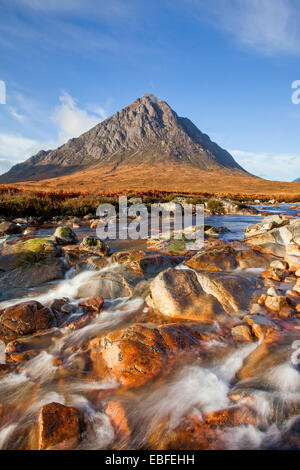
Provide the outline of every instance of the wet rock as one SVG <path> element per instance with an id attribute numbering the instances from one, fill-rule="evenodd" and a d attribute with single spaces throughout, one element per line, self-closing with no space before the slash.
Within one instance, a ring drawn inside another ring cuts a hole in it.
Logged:
<path id="1" fill-rule="evenodd" d="M 13 222 L 3 222 L 1 223 L 0 224 L 0 236 L 16 234 L 23 232 L 20 226 Z"/>
<path id="2" fill-rule="evenodd" d="M 251 342 L 254 340 L 254 336 L 252 334 L 252 330 L 249 325 L 239 325 L 232 328 L 231 333 L 233 338 L 239 341 L 244 341 Z"/>
<path id="3" fill-rule="evenodd" d="M 152 307 L 156 309 L 164 315 L 174 318 L 179 318 L 199 320 L 211 317 L 217 313 L 221 313 L 222 309 L 219 303 L 214 296 L 207 294 L 201 286 L 195 272 L 190 270 L 172 269 L 170 268 L 163 272 L 153 279 L 150 285 L 150 295 L 146 302 Z"/>
<path id="4" fill-rule="evenodd" d="M 82 241 L 79 247 L 80 251 L 86 251 L 93 254 L 98 255 L 105 256 L 109 253 L 110 249 L 108 244 L 104 242 L 97 238 L 87 237 L 85 237 Z"/>
<path id="5" fill-rule="evenodd" d="M 117 262 L 121 264 L 125 264 L 131 269 L 147 278 L 150 278 L 156 275 L 160 272 L 170 267 L 174 267 L 180 263 L 184 259 L 181 257 L 158 253 L 152 254 L 147 254 L 140 250 L 139 251 L 135 251 L 117 252 L 112 255 L 112 261 Z"/>
<path id="6" fill-rule="evenodd" d="M 45 307 L 37 301 L 29 301 L 0 310 L 0 338 L 5 342 L 9 342 L 18 337 L 31 334 L 37 331 L 47 329 L 57 325 L 49 308 Z"/>
<path id="7" fill-rule="evenodd" d="M 79 412 L 74 408 L 65 406 L 59 403 L 50 403 L 43 406 L 39 417 L 38 428 L 39 437 L 38 444 L 38 448 L 41 450 L 72 450 L 76 448 L 79 442 L 80 435 Z"/>
<path id="8" fill-rule="evenodd" d="M 87 258 L 87 263 L 94 268 L 100 270 L 109 265 L 109 259 L 106 257 L 92 256 Z"/>
<path id="9" fill-rule="evenodd" d="M 55 240 L 58 245 L 66 245 L 79 243 L 77 237 L 75 233 L 70 227 L 66 226 L 62 227 L 58 227 L 55 232 L 53 236 Z"/>
<path id="10" fill-rule="evenodd" d="M 122 448 L 130 442 L 131 432 L 129 427 L 125 409 L 120 401 L 113 400 L 109 402 L 105 409 L 105 413 L 109 418 L 114 430 L 115 436 L 115 442 L 119 444 Z"/>
<path id="11" fill-rule="evenodd" d="M 272 215 L 264 218 L 262 222 L 246 227 L 245 232 L 245 238 L 253 237 L 258 236 L 266 232 L 268 232 L 275 228 L 278 228 L 289 224 L 289 219 L 284 216 L 280 215 Z"/>
<path id="12" fill-rule="evenodd" d="M 171 431 L 166 422 L 162 424 L 150 438 L 150 445 L 152 449 L 167 450 L 224 450 L 228 448 L 230 444 L 224 439 L 224 430 L 231 427 L 253 425 L 256 423 L 256 417 L 254 412 L 246 406 L 236 406 L 224 410 L 208 413 L 202 417 L 198 414 L 191 414 L 181 419 L 176 428 Z"/>
<path id="13" fill-rule="evenodd" d="M 280 312 L 283 308 L 288 307 L 289 303 L 288 298 L 284 296 L 272 296 L 268 295 L 265 300 L 264 304 L 266 307 L 268 309 L 272 311 Z"/>
<path id="14" fill-rule="evenodd" d="M 131 297 L 135 296 L 135 289 L 137 289 L 140 282 L 143 281 L 143 277 L 140 276 L 133 271 L 124 267 L 114 268 L 101 272 L 95 272 L 84 285 L 83 283 L 78 290 L 77 297 L 79 298 L 94 297 L 102 297 L 105 299 L 114 299 L 122 297 Z"/>
<path id="15" fill-rule="evenodd" d="M 262 377 L 266 375 L 267 371 L 271 371 L 275 367 L 289 361 L 293 352 L 292 347 L 293 341 L 299 339 L 299 332 L 295 331 L 276 330 L 271 332 L 257 347 L 244 361 L 241 368 L 236 375 L 235 381 L 243 380 Z"/>
<path id="16" fill-rule="evenodd" d="M 180 361 L 183 357 L 183 353 L 190 354 L 197 345 L 198 347 L 201 339 L 201 334 L 197 332 L 193 327 L 180 324 L 161 325 L 156 327 L 145 324 L 136 324 L 123 330 L 111 333 L 103 338 L 96 338 L 90 341 L 89 345 L 91 350 L 91 359 L 97 371 L 99 362 L 101 371 L 102 367 L 102 360 L 113 378 L 125 387 L 138 387 L 143 385 L 152 379 L 163 373 L 167 373 L 174 361 Z"/>
<path id="17" fill-rule="evenodd" d="M 245 319 L 246 323 L 251 327 L 251 331 L 254 336 L 259 339 L 263 337 L 264 336 L 266 336 L 276 329 L 278 330 L 279 329 L 277 325 L 266 317 L 265 317 L 261 315 L 253 315 L 249 316 L 246 316 Z"/>
<path id="18" fill-rule="evenodd" d="M 243 276 L 237 274 L 205 272 L 201 271 L 197 271 L 197 278 L 204 292 L 215 297 L 221 305 L 226 313 L 231 314 L 248 310 L 252 296 L 257 288 L 256 282 Z"/>
<path id="19" fill-rule="evenodd" d="M 265 254 L 251 249 L 246 249 L 248 250 L 243 249 L 243 250 L 238 251 L 236 255 L 236 259 L 241 269 L 258 268 L 265 268 L 269 265 L 270 259 L 270 257 Z"/>
<path id="20" fill-rule="evenodd" d="M 281 282 L 284 278 L 285 277 L 285 273 L 284 271 L 272 268 L 269 268 L 262 273 L 262 278 L 264 279 L 268 279 L 273 280 L 277 282 Z"/>
<path id="21" fill-rule="evenodd" d="M 94 298 L 86 299 L 80 302 L 79 303 L 78 305 L 82 307 L 83 307 L 84 311 L 95 311 L 96 313 L 100 313 L 103 309 L 103 307 L 104 301 L 102 297 L 96 297 Z"/>
<path id="22" fill-rule="evenodd" d="M 288 270 L 288 263 L 285 262 L 280 260 L 275 260 L 270 263 L 270 267 L 276 269 L 274 270 L 279 270 L 283 271 Z"/>
<path id="23" fill-rule="evenodd" d="M 188 260 L 185 264 L 192 268 L 201 270 L 218 271 L 230 271 L 235 269 L 238 267 L 237 256 L 237 252 L 232 248 L 228 246 L 225 247 L 208 249 L 202 252 L 197 253 L 197 254 Z"/>
<path id="24" fill-rule="evenodd" d="M 13 293 L 16 288 L 29 288 L 39 286 L 48 282 L 64 278 L 65 266 L 62 260 L 57 258 L 51 258 L 39 263 L 35 263 L 31 266 L 24 266 L 24 267 L 11 270 L 0 276 L 0 285 L 1 299 L 4 300 L 11 297 L 15 297 L 19 296 Z"/>

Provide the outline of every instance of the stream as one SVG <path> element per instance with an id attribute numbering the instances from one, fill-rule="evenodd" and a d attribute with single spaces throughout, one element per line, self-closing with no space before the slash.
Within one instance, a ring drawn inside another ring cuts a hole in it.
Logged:
<path id="1" fill-rule="evenodd" d="M 0 449 L 27 449 L 36 447 L 36 427 L 41 407 L 48 403 L 55 402 L 78 408 L 84 417 L 86 430 L 77 449 L 100 449 L 117 448 L 115 430 L 104 411 L 103 404 L 109 400 L 119 400 L 125 408 L 132 435 L 131 446 L 134 450 L 148 448 L 150 442 L 159 449 L 159 428 L 162 422 L 168 421 L 167 431 L 175 430 L 186 415 L 196 416 L 200 419 L 206 414 L 238 405 L 232 399 L 233 395 L 244 396 L 245 403 L 250 401 L 256 416 L 255 422 L 225 427 L 221 430 L 222 449 L 270 449 L 293 448 L 291 434 L 300 415 L 300 372 L 289 360 L 281 359 L 282 350 L 275 351 L 266 369 L 256 377 L 248 380 L 236 380 L 236 375 L 246 358 L 261 345 L 261 341 L 233 346 L 219 332 L 222 326 L 217 322 L 204 326 L 216 339 L 204 342 L 200 351 L 206 351 L 193 358 L 192 362 L 175 364 L 170 373 L 164 378 L 150 382 L 147 386 L 134 390 L 123 389 L 116 381 L 106 378 L 100 379 L 90 366 L 86 356 L 86 346 L 89 340 L 121 329 L 140 321 L 152 321 L 143 298 L 121 298 L 113 300 L 105 300 L 103 311 L 87 325 L 77 330 L 66 328 L 54 328 L 26 338 L 31 350 L 42 351 L 0 380 L 0 401 L 4 416 L 0 423 Z M 72 267 L 67 272 L 64 280 L 46 284 L 40 289 L 29 289 L 27 295 L 20 298 L 12 298 L 0 303 L 0 308 L 33 299 L 47 306 L 52 300 L 67 297 L 74 308 L 71 318 L 75 319 L 83 314 L 82 309 L 78 304 L 84 299 L 77 294 L 82 287 L 90 282 L 96 271 L 91 268 L 78 273 Z M 231 231 L 220 236 L 225 240 L 242 240 L 245 227 L 261 221 L 261 215 L 208 216 L 204 223 L 227 227 Z M 111 242 L 112 250 L 133 249 L 144 249 L 145 241 Z M 290 209 L 289 205 L 275 206 L 256 206 L 258 210 L 296 215 L 297 211 Z M 262 269 L 238 271 L 246 277 L 255 278 L 261 274 Z M 297 330 L 287 327 L 286 344 L 297 339 Z M 80 238 L 94 233 L 87 226 L 74 230 Z M 35 235 L 42 238 L 53 234 L 53 229 L 38 229 Z M 118 268 L 116 263 L 103 268 L 101 272 Z M 159 317 L 158 322 L 168 322 Z M 290 411 L 299 407 L 299 412 Z M 120 448 L 125 445 L 120 441 Z"/>

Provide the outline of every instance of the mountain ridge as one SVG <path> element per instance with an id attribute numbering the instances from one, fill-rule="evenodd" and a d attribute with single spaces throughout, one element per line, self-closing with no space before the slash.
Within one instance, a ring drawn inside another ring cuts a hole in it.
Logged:
<path id="1" fill-rule="evenodd" d="M 229 153 L 210 140 L 208 136 L 200 131 L 188 118 L 178 116 L 166 102 L 150 94 L 146 94 L 132 103 L 98 124 L 88 131 L 76 138 L 71 139 L 57 149 L 39 152 L 24 162 L 14 166 L 6 173 L 0 176 L 0 182 L 5 184 L 26 181 L 37 181 L 52 179 L 76 174 L 94 167 L 103 168 L 104 174 L 111 174 L 126 166 L 138 166 L 142 165 L 151 167 L 162 164 L 169 165 L 182 165 L 205 171 L 231 171 L 249 175 L 234 159 Z"/>

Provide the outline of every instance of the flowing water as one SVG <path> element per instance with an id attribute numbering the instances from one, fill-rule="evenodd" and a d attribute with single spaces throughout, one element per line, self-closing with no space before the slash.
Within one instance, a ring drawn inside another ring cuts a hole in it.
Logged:
<path id="1" fill-rule="evenodd" d="M 300 372 L 289 360 L 274 351 L 272 361 L 258 376 L 248 380 L 237 380 L 236 374 L 250 354 L 260 346 L 260 342 L 237 346 L 227 343 L 222 335 L 217 336 L 221 326 L 216 322 L 209 327 L 215 334 L 215 340 L 204 342 L 201 351 L 205 351 L 205 361 L 202 353 L 191 362 L 175 365 L 168 376 L 134 391 L 124 390 L 112 379 L 99 379 L 87 364 L 86 347 L 89 340 L 123 328 L 148 317 L 146 303 L 140 298 L 133 299 L 122 298 L 105 302 L 103 312 L 85 326 L 75 331 L 67 328 L 54 328 L 36 336 L 26 338 L 31 348 L 41 352 L 16 370 L 4 376 L 0 381 L 0 400 L 3 410 L 0 431 L 0 449 L 23 449 L 36 447 L 36 425 L 41 408 L 45 403 L 56 402 L 76 407 L 83 415 L 89 432 L 84 434 L 79 449 L 108 449 L 113 443 L 117 448 L 115 432 L 100 403 L 114 398 L 124 404 L 132 432 L 132 448 L 147 448 L 149 441 L 162 422 L 167 422 L 166 430 L 170 432 L 178 426 L 183 418 L 191 414 L 201 418 L 204 414 L 236 406 L 232 399 L 233 393 L 244 397 L 256 414 L 256 423 L 225 427 L 221 430 L 223 447 L 230 449 L 292 448 L 291 431 L 300 415 Z M 75 319 L 82 314 L 78 292 L 81 287 L 88 282 L 95 273 L 92 269 L 77 273 L 73 269 L 68 271 L 64 280 L 44 286 L 43 292 L 29 291 L 27 296 L 8 300 L 0 304 L 0 308 L 33 298 L 46 305 L 53 299 L 68 297 L 75 310 L 71 317 Z M 241 240 L 245 227 L 261 220 L 260 216 L 238 216 L 208 217 L 206 223 L 217 226 L 225 226 L 231 230 L 222 236 L 226 239 Z M 245 276 L 257 276 L 260 270 L 251 272 L 244 272 Z M 274 211 L 289 212 L 289 206 L 274 209 Z M 291 328 L 290 341 L 296 340 L 295 330 Z M 40 230 L 38 236 L 48 236 L 49 230 Z M 83 237 L 89 229 L 81 229 Z M 116 264 L 103 269 L 115 269 Z"/>

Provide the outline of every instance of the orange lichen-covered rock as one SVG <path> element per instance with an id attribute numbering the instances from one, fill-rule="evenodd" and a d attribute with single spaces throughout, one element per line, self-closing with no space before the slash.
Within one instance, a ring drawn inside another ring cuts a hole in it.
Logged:
<path id="1" fill-rule="evenodd" d="M 218 248 L 211 248 L 204 251 L 198 253 L 187 261 L 186 264 L 190 267 L 201 270 L 206 270 L 219 272 L 222 271 L 229 271 L 234 269 L 238 267 L 238 263 L 236 259 L 237 253 L 234 249 L 228 246 Z"/>
<path id="2" fill-rule="evenodd" d="M 4 310 L 0 311 L 0 339 L 7 343 L 21 336 L 28 335 L 36 332 L 39 330 L 43 330 L 51 327 L 56 326 L 56 321 L 49 308 L 45 307 L 37 301 L 29 301 L 5 308 Z"/>
<path id="3" fill-rule="evenodd" d="M 136 324 L 123 330 L 111 333 L 103 338 L 96 338 L 90 341 L 91 359 L 94 364 L 95 370 L 97 370 L 99 361 L 102 371 L 102 362 L 106 367 L 112 376 L 125 387 L 138 387 L 144 384 L 161 373 L 166 372 L 175 359 L 179 359 L 182 353 L 190 353 L 197 344 L 198 346 L 201 335 L 192 328 L 181 324 L 175 324 L 163 325 L 155 327 L 151 325 L 143 324 Z"/>
<path id="4" fill-rule="evenodd" d="M 85 311 L 94 311 L 98 313 L 102 311 L 103 309 L 103 307 L 104 301 L 102 297 L 93 297 L 95 298 L 86 299 L 81 301 L 81 302 L 77 305 L 82 306 Z"/>
<path id="5" fill-rule="evenodd" d="M 78 444 L 80 435 L 79 414 L 75 408 L 65 406 L 58 403 L 50 403 L 43 406 L 40 414 L 38 426 L 38 433 L 39 435 L 38 446 L 40 450 L 70 450 L 75 449 Z"/>

